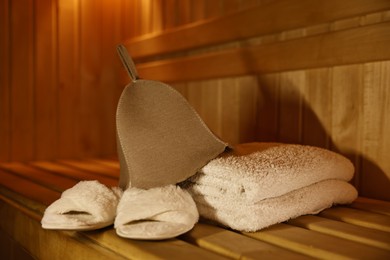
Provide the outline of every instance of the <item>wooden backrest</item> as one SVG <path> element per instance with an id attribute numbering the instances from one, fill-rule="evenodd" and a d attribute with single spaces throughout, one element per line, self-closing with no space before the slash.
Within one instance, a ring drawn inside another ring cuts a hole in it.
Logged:
<path id="1" fill-rule="evenodd" d="M 246 9 L 220 17 L 190 24 L 162 32 L 148 34 L 130 39 L 126 41 L 126 45 L 135 61 L 139 60 L 138 67 L 141 75 L 145 78 L 171 82 L 197 80 L 261 73 L 267 73 L 284 71 L 386 60 L 390 58 L 389 46 L 390 36 L 389 23 L 387 22 L 345 30 L 318 31 L 315 26 L 324 26 L 328 23 L 370 13 L 374 13 L 390 9 L 389 1 L 369 1 L 365 0 L 329 1 L 317 2 L 308 0 L 302 1 L 278 0 L 266 5 L 262 5 Z M 263 44 L 260 39 L 252 39 L 306 27 L 313 29 L 303 33 L 298 39 L 285 40 Z M 222 46 L 221 51 L 209 51 L 196 55 L 196 50 L 206 46 L 220 45 L 227 43 L 236 43 L 227 48 Z M 158 57 L 157 61 L 147 62 L 148 57 Z"/>

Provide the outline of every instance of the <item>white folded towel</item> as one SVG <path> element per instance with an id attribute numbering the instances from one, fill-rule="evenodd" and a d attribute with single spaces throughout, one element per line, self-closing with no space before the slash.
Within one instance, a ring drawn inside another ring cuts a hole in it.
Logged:
<path id="1" fill-rule="evenodd" d="M 116 213 L 116 208 L 122 193 L 121 189 L 115 187 L 110 189 L 97 181 L 81 181 L 71 188 L 63 192 L 60 198 L 51 204 L 45 211 L 41 223 L 43 228 L 48 229 L 73 230 L 89 230 L 101 228 L 113 224 Z"/>
<path id="2" fill-rule="evenodd" d="M 124 192 L 117 209 L 117 215 L 114 226 L 118 235 L 122 237 L 128 238 L 149 240 L 166 239 L 175 237 L 192 229 L 195 224 L 198 220 L 199 216 L 195 203 L 190 194 L 186 191 L 174 185 L 166 185 L 168 186 L 152 188 L 147 190 L 135 188 L 129 188 Z"/>
<path id="3" fill-rule="evenodd" d="M 332 179 L 336 179 L 348 181 L 353 177 L 354 168 L 351 162 L 341 155 L 318 147 L 290 144 L 272 143 L 250 143 L 238 145 L 233 151 L 227 153 L 222 156 L 211 161 L 192 177 L 188 181 L 194 183 L 193 189 L 199 193 L 216 196 L 225 196 L 226 198 L 245 199 L 252 202 L 256 202 L 267 198 L 276 197 L 323 180 Z"/>
<path id="4" fill-rule="evenodd" d="M 357 192 L 355 188 L 347 182 L 338 180 L 326 180 L 295 190 L 280 196 L 262 200 L 256 203 L 250 202 L 241 198 L 232 199 L 227 197 L 221 196 L 216 197 L 203 194 L 198 190 L 193 190 L 190 184 L 187 189 L 192 195 L 196 203 L 201 216 L 233 229 L 241 231 L 253 232 L 269 226 L 278 223 L 306 214 L 315 214 L 336 204 L 345 204 L 350 203 L 357 198 Z"/>

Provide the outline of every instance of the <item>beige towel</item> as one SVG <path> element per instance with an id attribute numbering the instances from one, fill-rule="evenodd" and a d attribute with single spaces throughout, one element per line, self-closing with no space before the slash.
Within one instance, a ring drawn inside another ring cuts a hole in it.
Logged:
<path id="1" fill-rule="evenodd" d="M 188 187 L 186 188 L 193 196 L 201 216 L 233 229 L 241 231 L 253 232 L 269 226 L 278 223 L 306 214 L 315 214 L 336 204 L 347 204 L 353 202 L 357 196 L 357 192 L 355 188 L 347 182 L 338 180 L 326 180 L 295 190 L 280 196 L 262 200 L 256 203 L 237 198 L 207 196 L 207 194 L 203 194 Z"/>
<path id="2" fill-rule="evenodd" d="M 222 156 L 213 160 L 201 169 L 198 174 L 188 180 L 194 184 L 192 189 L 204 194 L 220 197 L 237 198 L 255 202 L 272 197 L 276 197 L 297 189 L 328 179 L 336 179 L 348 181 L 353 177 L 354 168 L 351 162 L 346 158 L 341 155 L 331 151 L 317 147 L 291 144 L 271 143 L 249 143 L 236 146 L 233 151 L 226 153 Z"/>

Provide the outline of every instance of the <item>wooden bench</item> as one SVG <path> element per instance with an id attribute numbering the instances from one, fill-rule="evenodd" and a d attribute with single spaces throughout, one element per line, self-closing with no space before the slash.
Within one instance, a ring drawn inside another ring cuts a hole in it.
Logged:
<path id="1" fill-rule="evenodd" d="M 367 136 L 384 135 L 383 128 L 366 127 L 380 121 L 389 126 L 386 111 L 367 109 L 372 114 L 347 125 L 342 120 L 351 109 L 334 109 L 337 114 L 333 119 L 337 124 L 321 126 L 316 118 L 328 117 L 328 84 L 335 84 L 332 89 L 333 97 L 342 97 L 331 102 L 341 103 L 350 98 L 355 98 L 356 88 L 363 89 L 360 82 L 365 82 L 364 91 L 371 94 L 361 98 L 360 106 L 379 101 L 378 106 L 385 105 L 385 100 L 377 100 L 383 93 L 375 84 L 388 85 L 388 77 L 383 76 L 390 60 L 390 40 L 389 19 L 390 1 L 336 0 L 321 1 L 321 5 L 311 0 L 292 1 L 276 0 L 268 4 L 232 13 L 228 15 L 128 40 L 125 44 L 134 58 L 141 77 L 170 83 L 182 93 L 198 111 L 212 130 L 230 142 L 252 140 L 299 142 L 330 148 L 340 147 L 341 152 L 356 151 L 349 158 L 359 167 L 353 182 L 360 191 L 389 198 L 387 183 L 380 180 L 381 172 L 363 157 L 375 158 L 381 165 L 390 151 L 388 145 L 379 151 L 385 155 L 377 156 L 375 144 L 381 140 L 366 140 L 359 135 L 351 135 L 356 129 L 365 127 Z M 162 259 L 275 258 L 314 258 L 332 259 L 339 258 L 390 259 L 390 202 L 361 197 L 351 205 L 328 209 L 315 216 L 303 216 L 254 233 L 242 233 L 201 222 L 191 231 L 177 238 L 158 242 L 132 240 L 119 238 L 112 227 L 90 232 L 50 231 L 41 228 L 40 221 L 46 206 L 58 198 L 63 191 L 81 180 L 96 179 L 109 186 L 117 185 L 119 166 L 115 158 L 0 163 L 0 257 L 6 259 L 137 259 Z M 239 115 L 225 117 L 232 105 L 221 100 L 234 100 Z M 303 106 L 305 95 L 312 100 L 316 114 L 308 114 L 309 109 Z M 301 85 L 306 81 L 316 87 L 304 93 Z M 359 147 L 371 147 L 358 154 Z M 265 93 L 258 94 L 260 82 Z M 302 79 L 302 70 L 307 71 L 307 77 Z M 355 138 L 359 144 L 358 150 L 354 145 Z M 260 118 L 268 124 L 259 124 Z M 346 134 L 339 129 L 351 130 Z M 362 66 L 368 67 L 367 71 L 362 70 Z M 299 105 L 291 106 L 292 101 Z"/>
<path id="2" fill-rule="evenodd" d="M 311 257 L 333 259 L 338 258 L 385 259 L 390 257 L 390 203 L 366 198 L 360 198 L 350 206 L 335 207 L 324 211 L 315 216 L 303 216 L 285 223 L 275 225 L 255 233 L 242 233 L 201 222 L 191 231 L 175 239 L 155 242 L 124 239 L 117 236 L 112 226 L 101 230 L 84 232 L 42 230 L 40 223 L 45 207 L 58 198 L 63 190 L 69 188 L 81 180 L 96 179 L 109 186 L 116 185 L 119 172 L 119 163 L 113 159 L 90 159 L 86 160 L 65 160 L 22 163 L 0 163 L 0 209 L 1 229 L 7 233 L 2 235 L 1 252 L 10 258 L 20 253 L 23 247 L 25 256 L 29 255 L 41 259 L 124 259 L 153 259 L 157 258 L 174 259 L 264 258 L 280 258 L 289 259 Z"/>

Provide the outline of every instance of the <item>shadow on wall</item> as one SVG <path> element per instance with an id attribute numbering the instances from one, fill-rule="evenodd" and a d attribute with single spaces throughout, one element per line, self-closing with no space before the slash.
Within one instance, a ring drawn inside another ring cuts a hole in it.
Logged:
<path id="1" fill-rule="evenodd" d="M 296 143 L 326 148 L 342 154 L 351 160 L 355 167 L 355 176 L 351 182 L 358 190 L 360 196 L 381 199 L 390 200 L 390 194 L 388 191 L 390 186 L 390 182 L 385 173 L 377 164 L 355 149 L 353 147 L 349 149 L 340 149 L 333 139 L 336 137 L 330 134 L 322 122 L 331 122 L 330 102 L 325 103 L 325 109 L 329 109 L 328 118 L 319 118 L 313 110 L 308 100 L 305 100 L 302 88 L 295 83 L 284 78 L 282 83 L 279 75 L 275 74 L 268 77 L 259 76 L 258 91 L 259 94 L 257 124 L 257 140 L 269 142 L 271 141 L 289 143 Z"/>

